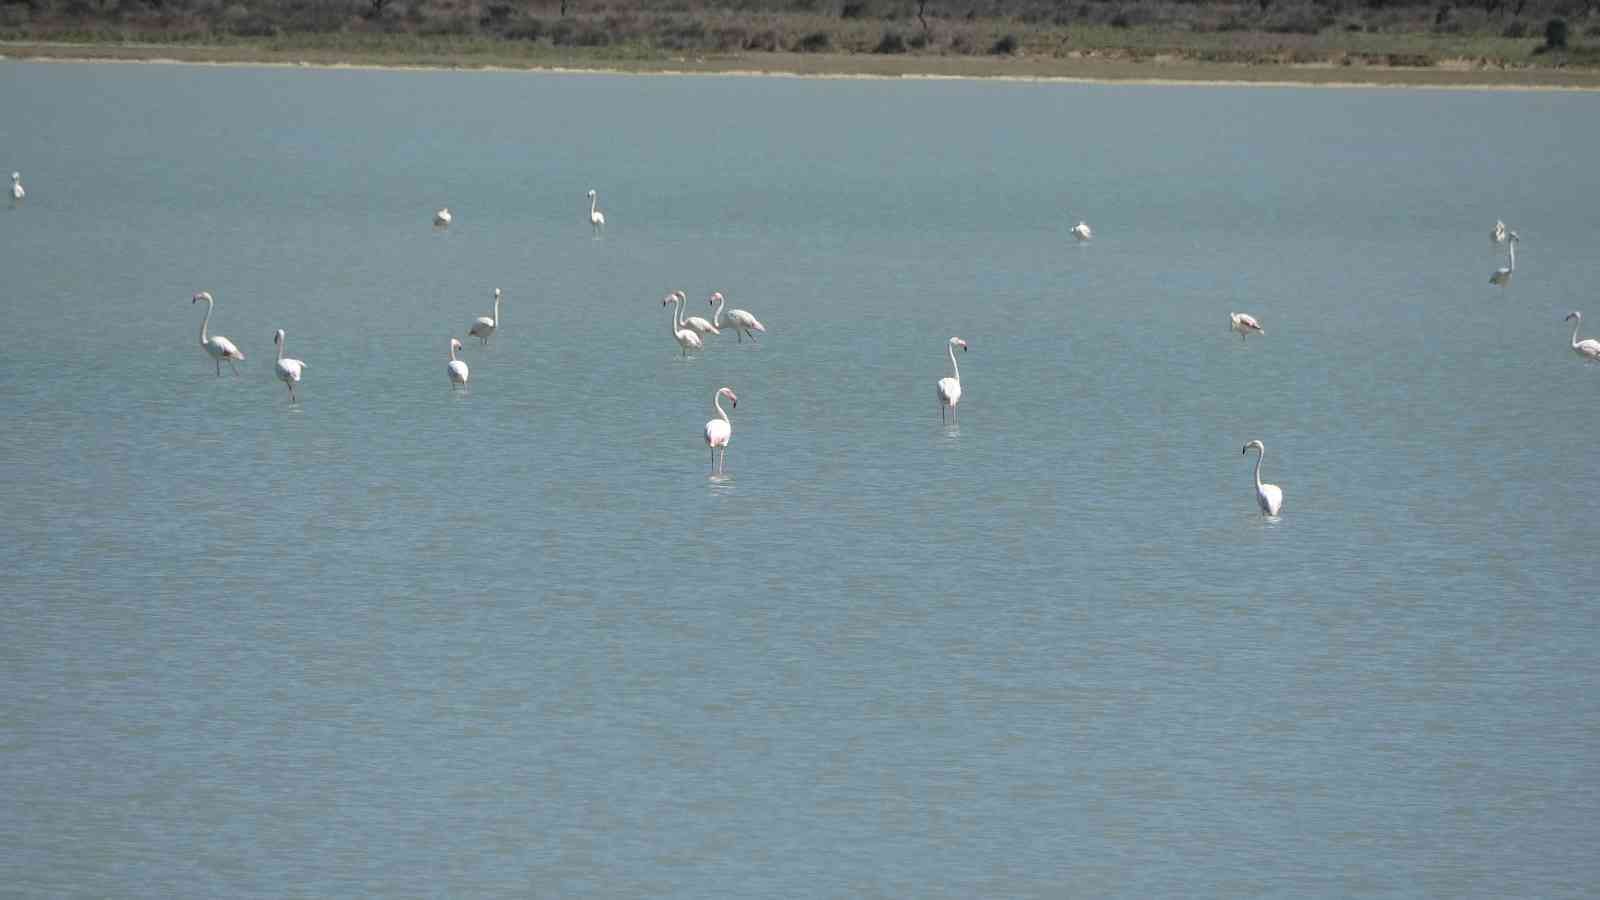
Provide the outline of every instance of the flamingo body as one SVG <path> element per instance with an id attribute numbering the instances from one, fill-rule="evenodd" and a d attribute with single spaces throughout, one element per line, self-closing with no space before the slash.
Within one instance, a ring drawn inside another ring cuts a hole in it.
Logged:
<path id="1" fill-rule="evenodd" d="M 591 200 L 591 204 L 590 221 L 596 237 L 598 237 L 600 232 L 604 227 L 606 222 L 604 214 L 597 209 L 597 192 L 592 189 L 588 191 L 588 196 Z"/>
<path id="2" fill-rule="evenodd" d="M 1491 241 L 1495 244 L 1505 243 L 1507 241 L 1509 232 L 1505 223 L 1501 220 L 1497 220 L 1491 232 Z"/>
<path id="3" fill-rule="evenodd" d="M 688 328 L 703 336 L 709 334 L 721 334 L 719 327 L 702 317 L 696 316 L 683 317 L 682 313 L 687 303 L 687 296 L 683 291 L 679 290 L 673 293 L 678 298 L 679 322 L 680 326 Z"/>
<path id="4" fill-rule="evenodd" d="M 469 380 L 470 374 L 468 365 L 463 361 L 456 359 L 456 353 L 463 348 L 459 340 L 452 338 L 450 342 L 450 358 L 447 364 L 447 374 L 451 382 L 451 390 L 465 386 Z"/>
<path id="5" fill-rule="evenodd" d="M 679 327 L 679 318 L 683 302 L 678 293 L 674 292 L 666 297 L 663 301 L 663 306 L 674 303 L 674 308 L 669 325 L 672 334 L 679 345 L 685 358 L 690 350 L 699 351 L 703 346 L 703 342 L 700 336 L 692 329 Z"/>
<path id="6" fill-rule="evenodd" d="M 1231 330 L 1240 333 L 1242 341 L 1247 339 L 1248 335 L 1254 333 L 1264 335 L 1264 331 L 1254 317 L 1245 313 L 1230 313 Z"/>
<path id="7" fill-rule="evenodd" d="M 946 343 L 954 375 L 939 379 L 936 386 L 936 391 L 940 404 L 941 422 L 945 422 L 945 413 L 948 408 L 950 421 L 953 425 L 956 421 L 955 410 L 962 396 L 962 389 L 959 376 L 959 369 L 953 350 L 958 346 L 966 353 L 968 343 L 958 337 L 953 337 Z"/>
<path id="8" fill-rule="evenodd" d="M 1282 508 L 1283 492 L 1277 485 L 1262 482 L 1260 475 L 1261 465 L 1264 458 L 1264 444 L 1259 440 L 1252 440 L 1243 447 L 1242 454 L 1247 454 L 1249 449 L 1256 448 L 1259 452 L 1254 475 L 1257 503 L 1264 515 L 1277 516 Z"/>
<path id="9" fill-rule="evenodd" d="M 238 374 L 233 362 L 243 361 L 245 357 L 229 339 L 220 335 L 208 335 L 207 331 L 209 320 L 214 309 L 214 299 L 209 292 L 202 291 L 193 296 L 192 303 L 204 300 L 208 305 L 207 311 L 200 328 L 199 341 L 200 345 L 214 361 L 216 365 L 216 373 L 220 378 L 220 366 L 223 361 L 228 361 L 236 376 Z"/>
<path id="10" fill-rule="evenodd" d="M 302 379 L 305 364 L 301 360 L 284 357 L 285 333 L 282 329 L 277 329 L 274 340 L 278 348 L 275 369 L 276 376 L 285 383 L 288 388 L 292 404 L 297 402 L 294 388 Z"/>
<path id="11" fill-rule="evenodd" d="M 20 173 L 14 171 L 11 175 L 12 184 L 11 187 L 11 199 L 13 205 L 20 204 L 27 194 L 20 182 Z"/>
<path id="12" fill-rule="evenodd" d="M 1085 242 L 1092 239 L 1092 230 L 1085 221 L 1081 221 L 1071 229 L 1071 233 L 1081 242 Z"/>
<path id="13" fill-rule="evenodd" d="M 451 223 L 453 219 L 451 212 L 448 208 L 442 208 L 436 212 L 433 219 L 433 223 L 436 228 L 447 228 Z"/>
<path id="14" fill-rule="evenodd" d="M 725 299 L 720 292 L 714 292 L 707 302 L 717 308 L 712 319 L 718 327 L 733 327 L 741 344 L 743 336 L 748 335 L 756 342 L 755 332 L 767 333 L 765 327 L 754 315 L 743 309 L 729 309 L 724 312 Z"/>
<path id="15" fill-rule="evenodd" d="M 501 289 L 495 288 L 493 292 L 494 302 L 493 317 L 478 317 L 469 329 L 469 334 L 480 339 L 481 343 L 486 345 L 490 337 L 495 333 L 500 316 L 499 310 L 502 293 Z"/>

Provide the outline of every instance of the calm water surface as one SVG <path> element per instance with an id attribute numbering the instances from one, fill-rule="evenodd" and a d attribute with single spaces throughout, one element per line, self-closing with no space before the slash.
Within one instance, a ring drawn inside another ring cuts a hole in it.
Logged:
<path id="1" fill-rule="evenodd" d="M 0 214 L 4 299 L 0 644 L 0 884 L 29 896 L 1585 896 L 1596 887 L 1600 669 L 1595 570 L 1600 371 L 1569 352 L 1568 310 L 1600 318 L 1599 97 L 1579 94 L 338 71 L 0 63 L 0 167 L 23 172 L 27 206 Z M 680 359 L 658 299 L 678 287 L 695 301 L 718 289 L 769 326 L 759 345 L 715 338 L 701 358 Z M 493 347 L 469 346 L 470 392 L 448 390 L 445 344 L 488 310 L 495 286 L 506 294 Z M 739 392 L 726 480 L 712 480 L 700 431 L 721 384 Z M 959 428 L 940 427 L 934 393 L 950 335 L 967 338 Z M 218 298 L 212 325 L 248 355 L 220 380 L 196 342 L 202 288 Z M 1489 227 L 1501 216 L 1523 236 L 1513 285 L 1493 289 Z M 1256 513 L 1246 440 L 1266 441 L 1265 475 L 1287 494 L 1281 521 Z M 297 408 L 272 376 L 274 328 L 309 366 Z M 1230 310 L 1254 312 L 1268 333 L 1245 344 L 1226 330 Z M 585 192 L 593 186 L 611 226 L 592 240 Z M 1082 217 L 1098 237 L 1077 247 L 1066 229 Z M 448 204 L 456 225 L 435 234 L 430 214 Z"/>

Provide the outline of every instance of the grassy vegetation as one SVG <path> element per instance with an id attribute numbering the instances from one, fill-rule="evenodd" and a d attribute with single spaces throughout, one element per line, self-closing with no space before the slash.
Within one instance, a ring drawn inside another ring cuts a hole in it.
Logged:
<path id="1" fill-rule="evenodd" d="M 1246 2 L 1171 2 L 1167 0 L 523 0 L 0 0 L 0 52 L 10 56 L 166 57 L 220 61 L 290 61 L 398 64 L 609 67 L 643 70 L 751 70 L 880 74 L 1024 75 L 1321 80 L 1507 83 L 1600 84 L 1600 0 L 1480 0 L 1470 3 L 1375 0 L 1253 0 Z"/>

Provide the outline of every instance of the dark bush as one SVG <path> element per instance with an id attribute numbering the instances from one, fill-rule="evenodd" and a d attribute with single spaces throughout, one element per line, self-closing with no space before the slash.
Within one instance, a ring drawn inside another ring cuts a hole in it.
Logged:
<path id="1" fill-rule="evenodd" d="M 744 49 L 768 52 L 775 52 L 781 47 L 782 42 L 777 31 L 772 29 L 767 30 L 751 35 L 745 42 Z"/>
<path id="2" fill-rule="evenodd" d="M 549 27 L 549 38 L 554 46 L 565 46 L 572 45 L 577 28 L 571 20 L 561 19 Z"/>
<path id="3" fill-rule="evenodd" d="M 923 49 L 929 44 L 929 38 L 926 32 L 919 31 L 915 33 L 910 37 L 908 42 L 911 48 L 919 50 Z"/>
<path id="4" fill-rule="evenodd" d="M 715 33 L 715 46 L 717 50 L 722 51 L 738 50 L 746 46 L 748 33 L 745 28 L 738 26 L 730 26 L 717 29 Z"/>
<path id="5" fill-rule="evenodd" d="M 794 49 L 799 52 L 811 53 L 826 52 L 832 48 L 832 38 L 827 32 L 817 31 L 808 34 L 798 40 Z"/>
<path id="6" fill-rule="evenodd" d="M 604 26 L 586 22 L 578 31 L 574 39 L 575 45 L 583 47 L 603 47 L 608 46 L 613 42 L 612 31 Z"/>
<path id="7" fill-rule="evenodd" d="M 1528 29 L 1526 23 L 1519 21 L 1513 21 L 1504 28 L 1502 32 L 1502 37 L 1515 39 L 1526 37 Z"/>
<path id="8" fill-rule="evenodd" d="M 508 39 L 515 40 L 536 41 L 542 37 L 544 32 L 544 24 L 542 20 L 530 18 L 518 21 L 506 28 L 503 35 Z"/>
<path id="9" fill-rule="evenodd" d="M 488 29 L 501 30 L 506 26 L 513 12 L 513 7 L 506 3 L 491 3 L 486 7 L 479 21 L 480 27 Z"/>
<path id="10" fill-rule="evenodd" d="M 1109 20 L 1109 25 L 1114 28 L 1125 29 L 1131 27 L 1132 23 L 1127 13 L 1123 12 L 1119 12 Z"/>
<path id="11" fill-rule="evenodd" d="M 1565 49 L 1568 45 L 1568 25 L 1563 19 L 1551 19 L 1546 25 L 1544 30 L 1545 40 L 1545 46 L 1552 49 Z"/>
<path id="12" fill-rule="evenodd" d="M 1269 25 L 1266 30 L 1272 33 L 1314 35 L 1319 33 L 1326 24 L 1324 20 L 1304 12 L 1296 12 Z"/>
<path id="13" fill-rule="evenodd" d="M 1007 34 L 995 42 L 990 49 L 990 54 L 1001 55 L 1012 55 L 1016 53 L 1019 47 L 1018 39 L 1013 35 Z"/>
<path id="14" fill-rule="evenodd" d="M 873 52 L 879 54 L 901 54 L 907 52 L 907 42 L 899 33 L 892 31 L 885 31 Z"/>
<path id="15" fill-rule="evenodd" d="M 853 2 L 847 2 L 843 4 L 840 14 L 840 19 L 858 19 L 867 16 L 867 4 L 861 0 L 853 0 Z"/>

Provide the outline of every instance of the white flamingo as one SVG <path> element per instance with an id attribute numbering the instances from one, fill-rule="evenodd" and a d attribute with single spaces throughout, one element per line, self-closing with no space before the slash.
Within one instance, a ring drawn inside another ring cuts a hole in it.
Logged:
<path id="1" fill-rule="evenodd" d="M 204 300 L 209 305 L 200 329 L 199 340 L 200 346 L 216 361 L 216 373 L 220 378 L 220 365 L 223 360 L 228 361 L 235 374 L 238 374 L 234 361 L 243 361 L 245 357 L 229 339 L 220 335 L 208 336 L 207 327 L 214 308 L 214 300 L 209 292 L 202 291 L 193 296 L 192 303 Z"/>
<path id="2" fill-rule="evenodd" d="M 712 321 L 720 328 L 733 327 L 739 337 L 739 342 L 742 343 L 742 336 L 747 335 L 756 341 L 755 332 L 766 332 L 764 325 L 752 314 L 745 310 L 735 308 L 724 311 L 725 299 L 721 292 L 714 292 L 707 302 L 716 307 Z"/>
<path id="3" fill-rule="evenodd" d="M 462 350 L 462 345 L 460 341 L 452 337 L 450 341 L 450 357 L 447 367 L 447 373 L 450 380 L 452 390 L 459 386 L 465 387 L 470 376 L 469 368 L 465 362 L 456 358 L 456 352 Z"/>
<path id="4" fill-rule="evenodd" d="M 1503 286 L 1509 283 L 1515 270 L 1515 247 L 1520 239 L 1515 231 L 1509 231 L 1508 236 L 1508 242 L 1509 266 L 1497 269 L 1491 276 L 1489 280 L 1491 284 Z"/>
<path id="5" fill-rule="evenodd" d="M 1509 232 L 1505 223 L 1501 220 L 1497 220 L 1491 232 L 1491 239 L 1494 244 L 1501 244 L 1507 241 Z"/>
<path id="6" fill-rule="evenodd" d="M 1277 485 L 1262 483 L 1261 478 L 1261 467 L 1265 452 L 1263 443 L 1259 440 L 1252 440 L 1242 448 L 1242 455 L 1246 453 L 1253 447 L 1260 451 L 1254 473 L 1256 497 L 1263 514 L 1271 516 L 1277 516 L 1282 507 L 1283 497 L 1283 492 Z"/>
<path id="7" fill-rule="evenodd" d="M 1080 220 L 1070 231 L 1080 242 L 1085 242 L 1092 239 L 1092 229 L 1088 226 L 1086 222 Z"/>
<path id="8" fill-rule="evenodd" d="M 13 206 L 20 204 L 27 194 L 20 182 L 20 173 L 14 171 L 11 175 L 12 184 L 11 187 L 11 202 Z"/>
<path id="9" fill-rule="evenodd" d="M 714 394 L 713 403 L 716 417 L 707 422 L 704 429 L 704 438 L 712 454 L 716 475 L 722 475 L 724 467 L 726 450 L 731 436 L 731 423 L 727 414 L 720 405 L 720 397 L 727 396 L 735 409 L 738 401 L 733 389 L 724 386 Z"/>
<path id="10" fill-rule="evenodd" d="M 1245 313 L 1230 313 L 1231 330 L 1240 333 L 1242 341 L 1247 339 L 1248 335 L 1252 333 L 1264 335 L 1264 331 L 1254 317 Z"/>
<path id="11" fill-rule="evenodd" d="M 482 345 L 487 345 L 489 338 L 496 332 L 498 323 L 500 319 L 500 303 L 502 292 L 500 288 L 494 288 L 493 293 L 494 303 L 493 316 L 478 317 L 469 329 L 469 334 L 479 338 Z"/>
<path id="12" fill-rule="evenodd" d="M 950 377 L 941 378 L 937 383 L 937 394 L 940 402 L 941 422 L 945 422 L 945 409 L 949 408 L 951 424 L 956 422 L 956 407 L 960 400 L 962 393 L 958 365 L 953 350 L 958 346 L 966 353 L 968 343 L 959 337 L 951 337 L 948 342 L 948 352 L 954 374 Z"/>
<path id="13" fill-rule="evenodd" d="M 591 200 L 591 206 L 590 219 L 594 232 L 594 236 L 598 238 L 601 230 L 605 227 L 605 215 L 597 209 L 597 192 L 593 189 L 588 190 L 588 196 Z"/>
<path id="14" fill-rule="evenodd" d="M 670 303 L 675 305 L 669 325 L 672 334 L 682 350 L 685 357 L 690 350 L 698 351 L 704 346 L 700 336 L 690 329 L 679 327 L 679 316 L 682 302 L 675 291 L 663 300 L 663 307 Z"/>
<path id="15" fill-rule="evenodd" d="M 1582 313 L 1574 310 L 1566 317 L 1566 321 L 1574 321 L 1574 329 L 1571 340 L 1571 348 L 1580 356 L 1590 361 L 1600 360 L 1600 340 L 1591 338 L 1580 341 L 1577 336 L 1582 319 Z"/>
<path id="16" fill-rule="evenodd" d="M 277 346 L 277 359 L 275 365 L 276 376 L 287 385 L 292 403 L 298 402 L 294 390 L 294 386 L 301 381 L 305 365 L 301 360 L 284 357 L 285 333 L 283 329 L 278 329 L 275 334 L 274 341 Z"/>
<path id="17" fill-rule="evenodd" d="M 442 208 L 435 213 L 433 220 L 433 225 L 437 228 L 443 229 L 448 227 L 451 223 L 453 219 L 451 212 L 448 208 Z"/>
<path id="18" fill-rule="evenodd" d="M 682 290 L 672 292 L 678 298 L 679 306 L 679 325 L 688 328 L 703 336 L 709 334 L 721 334 L 719 327 L 702 317 L 696 316 L 683 317 L 682 313 L 687 304 L 687 296 Z"/>

